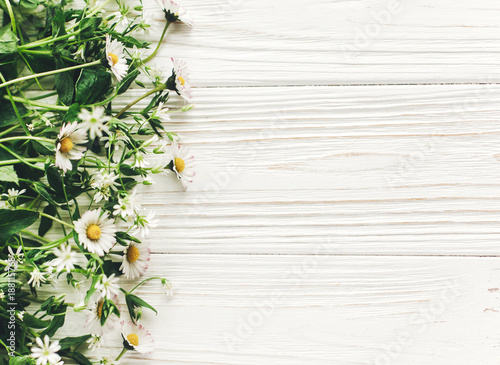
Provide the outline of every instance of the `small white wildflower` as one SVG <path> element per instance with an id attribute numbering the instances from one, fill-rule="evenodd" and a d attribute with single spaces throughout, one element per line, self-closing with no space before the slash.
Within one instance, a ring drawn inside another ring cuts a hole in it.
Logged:
<path id="1" fill-rule="evenodd" d="M 107 124 L 111 119 L 111 117 L 105 115 L 105 108 L 101 106 L 97 106 L 92 108 L 92 112 L 90 112 L 86 109 L 82 109 L 78 115 L 78 116 L 82 121 L 82 125 L 89 131 L 89 135 L 92 140 L 98 137 L 102 137 L 104 133 L 109 134 L 109 128 Z"/>
<path id="2" fill-rule="evenodd" d="M 92 337 L 88 339 L 87 342 L 89 344 L 88 348 L 93 352 L 97 349 L 101 347 L 103 344 L 103 340 L 102 336 L 94 333 L 92 333 L 91 336 Z"/>
<path id="3" fill-rule="evenodd" d="M 112 276 L 107 277 L 104 273 L 101 278 L 97 284 L 95 285 L 96 289 L 101 291 L 102 295 L 109 299 L 115 295 L 117 295 L 120 293 L 119 288 L 120 288 L 118 284 L 117 283 L 119 279 L 118 277 L 115 277 L 115 274 L 110 275 Z"/>
<path id="4" fill-rule="evenodd" d="M 51 263 L 52 265 L 56 266 L 56 271 L 59 272 L 66 270 L 68 273 L 75 268 L 74 264 L 75 265 L 77 261 L 77 256 L 76 252 L 72 251 L 71 247 L 68 243 L 67 245 L 62 245 L 58 248 L 54 248 L 54 253 L 56 257 Z"/>
<path id="5" fill-rule="evenodd" d="M 27 283 L 31 285 L 33 286 L 31 287 L 40 287 L 41 283 L 45 283 L 46 281 L 45 274 L 40 271 L 36 266 L 30 274 L 30 278 Z"/>
<path id="6" fill-rule="evenodd" d="M 113 214 L 116 216 L 120 216 L 124 218 L 129 217 L 136 215 L 136 211 L 141 210 L 141 205 L 137 202 L 136 195 L 136 188 L 131 193 L 119 198 L 118 200 L 118 204 L 115 205 Z"/>
<path id="7" fill-rule="evenodd" d="M 30 355 L 37 360 L 35 365 L 44 365 L 48 364 L 53 365 L 57 364 L 61 359 L 61 358 L 57 353 L 61 348 L 58 341 L 52 341 L 52 344 L 49 338 L 46 334 L 43 341 L 40 337 L 36 337 L 36 342 L 37 346 L 33 346 L 31 350 L 32 354 Z"/>
<path id="8" fill-rule="evenodd" d="M 134 222 L 136 229 L 133 234 L 135 235 L 139 234 L 143 237 L 144 237 L 149 234 L 150 229 L 158 226 L 158 220 L 154 219 L 155 215 L 155 212 L 151 211 L 149 211 L 147 215 L 137 215 Z"/>
<path id="9" fill-rule="evenodd" d="M 18 246 L 16 252 L 13 251 L 11 246 L 8 246 L 9 258 L 10 258 L 16 262 L 22 264 L 24 260 L 24 254 L 22 251 L 22 246 Z"/>
<path id="10" fill-rule="evenodd" d="M 163 294 L 167 296 L 172 296 L 173 294 L 173 287 L 172 283 L 168 280 L 164 278 L 161 279 L 162 290 Z"/>

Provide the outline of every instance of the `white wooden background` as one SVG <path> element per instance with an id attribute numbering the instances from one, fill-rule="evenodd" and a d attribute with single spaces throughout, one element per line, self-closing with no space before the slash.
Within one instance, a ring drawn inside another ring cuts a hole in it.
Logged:
<path id="1" fill-rule="evenodd" d="M 500 362 L 500 207 L 500 2 L 496 0 L 185 0 L 181 3 L 195 16 L 195 27 L 173 26 L 158 60 L 160 65 L 170 56 L 184 58 L 190 64 L 196 109 L 173 119 L 170 130 L 178 131 L 197 157 L 198 171 L 195 183 L 183 194 L 176 183 L 167 176 L 141 194 L 144 205 L 156 211 L 162 222 L 149 238 L 154 252 L 148 275 L 166 275 L 175 283 L 175 295 L 168 299 L 160 294 L 158 284 L 145 285 L 140 292 L 160 310 L 157 317 L 146 311 L 144 322 L 156 339 L 156 350 L 150 357 L 128 353 L 121 364 L 259 364 L 492 365 Z M 155 29 L 147 38 L 156 41 L 162 26 L 161 14 L 152 0 L 145 7 L 156 12 Z M 118 336 L 101 353 L 117 356 L 121 345 Z M 74 321 L 71 326 L 78 329 L 82 322 Z"/>

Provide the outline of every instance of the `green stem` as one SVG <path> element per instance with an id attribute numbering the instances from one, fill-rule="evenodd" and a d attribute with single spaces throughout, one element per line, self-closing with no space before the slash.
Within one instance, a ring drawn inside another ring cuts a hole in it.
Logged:
<path id="1" fill-rule="evenodd" d="M 37 169 L 44 171 L 44 168 L 37 166 L 32 164 L 23 157 L 19 155 L 7 147 L 1 144 L 0 143 L 0 148 L 2 148 L 15 157 L 22 162 L 31 167 Z"/>
<path id="2" fill-rule="evenodd" d="M 28 235 L 36 239 L 46 243 L 50 243 L 52 242 L 48 239 L 40 236 L 32 232 L 25 230 L 21 230 L 20 232 L 24 234 Z"/>
<path id="3" fill-rule="evenodd" d="M 30 99 L 25 99 L 29 102 L 31 102 L 37 100 L 44 99 L 51 96 L 58 95 L 58 92 L 56 91 L 52 91 L 54 92 L 49 92 L 45 94 L 29 98 Z M 52 105 L 51 108 L 53 107 Z"/>
<path id="4" fill-rule="evenodd" d="M 9 15 L 11 22 L 12 30 L 17 36 L 17 30 L 15 18 L 12 7 L 11 8 L 10 0 L 6 0 L 5 2 Z"/>
<path id="5" fill-rule="evenodd" d="M 55 141 L 54 140 L 42 137 L 28 136 L 16 136 L 12 137 L 5 137 L 7 138 L 0 139 L 0 143 L 1 143 L 18 140 L 36 140 L 51 143 L 55 143 Z"/>
<path id="6" fill-rule="evenodd" d="M 0 166 L 4 166 L 13 164 L 24 163 L 25 161 L 30 162 L 44 162 L 45 160 L 46 159 L 36 158 L 25 158 L 24 161 L 23 161 L 16 159 L 10 160 L 6 160 L 0 161 Z"/>
<path id="7" fill-rule="evenodd" d="M 30 80 L 35 78 L 47 76 L 56 74 L 68 71 L 79 69 L 87 67 L 96 66 L 101 64 L 101 60 L 98 60 L 93 62 L 85 64 L 73 66 L 65 68 L 55 70 L 41 73 L 31 75 L 4 82 L 0 84 L 0 88 L 1 88 L 17 83 L 24 81 Z"/>
<path id="8" fill-rule="evenodd" d="M 166 89 L 166 85 L 162 84 L 146 93 L 133 101 L 127 105 L 122 109 L 120 111 L 116 116 L 116 118 L 118 118 L 130 108 L 142 100 L 150 95 L 163 90 Z"/>
<path id="9" fill-rule="evenodd" d="M 123 348 L 122 350 L 115 360 L 115 361 L 119 361 L 124 354 L 128 351 L 126 348 Z"/>
<path id="10" fill-rule="evenodd" d="M 160 47 L 165 35 L 168 28 L 171 23 L 172 22 L 167 21 L 161 36 L 156 47 L 156 48 L 152 54 L 145 59 L 143 61 L 144 64 L 148 62 L 153 58 L 154 58 Z"/>
<path id="11" fill-rule="evenodd" d="M 32 42 L 18 47 L 18 51 L 22 51 L 27 49 L 32 48 L 38 47 L 56 42 L 70 37 L 76 35 L 80 33 L 80 30 L 77 30 L 77 31 L 63 35 L 58 37 L 45 39 L 37 41 Z"/>
<path id="12" fill-rule="evenodd" d="M 30 135 L 30 133 L 26 125 L 26 124 L 22 118 L 14 101 L 12 98 L 13 96 L 10 90 L 10 89 L 7 88 L 6 90 L 11 103 L 13 109 L 16 115 L 26 134 L 26 135 Z M 6 81 L 6 80 L 1 72 L 0 73 L 0 78 L 3 83 L 7 82 Z"/>
<path id="13" fill-rule="evenodd" d="M 53 109 L 58 110 L 65 111 L 69 110 L 69 107 L 50 104 L 42 103 L 34 101 L 37 98 L 33 99 L 26 99 L 19 97 L 13 96 L 10 98 L 8 96 L 4 96 L 5 99 L 11 99 L 15 101 L 19 102 L 33 106 L 46 108 L 49 109 Z M 44 95 L 38 97 L 39 99 L 50 96 L 52 95 Z M 49 94 L 56 95 L 52 93 L 51 93 Z"/>
<path id="14" fill-rule="evenodd" d="M 160 277 L 152 277 L 145 279 L 139 283 L 131 290 L 130 291 L 129 293 L 131 293 L 137 288 L 143 284 L 149 281 L 156 279 L 162 280 L 164 278 Z"/>
<path id="15" fill-rule="evenodd" d="M 18 128 L 20 126 L 18 125 L 14 125 L 13 127 L 9 128 L 6 130 L 2 132 L 0 132 L 0 136 L 2 136 L 9 133 L 14 130 Z"/>
<path id="16" fill-rule="evenodd" d="M 48 214 L 42 212 L 38 212 L 40 215 L 50 219 L 61 224 L 73 229 L 74 227 L 73 225 L 63 221 Z"/>

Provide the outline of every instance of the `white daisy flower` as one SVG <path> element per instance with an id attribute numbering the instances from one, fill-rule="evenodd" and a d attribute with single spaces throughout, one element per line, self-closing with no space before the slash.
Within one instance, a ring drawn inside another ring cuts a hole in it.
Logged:
<path id="1" fill-rule="evenodd" d="M 189 78 L 187 68 L 185 61 L 172 58 L 173 66 L 173 73 L 171 77 L 167 82 L 167 86 L 169 89 L 174 91 L 183 98 L 188 101 L 192 98 L 192 92 L 191 87 L 189 82 Z"/>
<path id="2" fill-rule="evenodd" d="M 155 219 L 154 220 L 155 212 L 151 211 L 149 211 L 147 215 L 137 215 L 135 219 L 134 224 L 137 228 L 136 229 L 132 234 L 134 235 L 141 234 L 142 238 L 149 234 L 149 230 L 152 228 L 156 228 L 158 225 L 158 221 L 159 220 Z"/>
<path id="3" fill-rule="evenodd" d="M 103 306 L 105 301 L 105 297 L 101 295 L 93 297 L 90 302 L 88 306 L 86 311 L 87 315 L 85 323 L 85 327 L 91 331 L 97 335 L 95 336 L 101 335 L 114 329 L 116 325 L 119 321 L 119 318 L 113 313 L 108 316 L 104 325 L 101 325 L 101 319 Z M 117 297 L 113 295 L 112 300 L 117 305 Z"/>
<path id="4" fill-rule="evenodd" d="M 111 40 L 109 33 L 106 37 L 106 57 L 112 72 L 115 76 L 119 83 L 128 72 L 128 66 L 126 60 L 124 56 L 124 45 L 117 40 Z"/>
<path id="5" fill-rule="evenodd" d="M 57 257 L 51 261 L 51 265 L 55 266 L 58 273 L 65 270 L 69 273 L 74 269 L 77 261 L 77 256 L 76 252 L 72 251 L 70 244 L 64 245 L 64 244 L 59 247 L 54 249 L 54 253 Z"/>
<path id="6" fill-rule="evenodd" d="M 89 131 L 89 135 L 92 140 L 97 137 L 101 138 L 103 136 L 103 132 L 109 135 L 109 128 L 106 124 L 111 120 L 111 117 L 105 115 L 105 111 L 104 107 L 100 106 L 92 107 L 92 112 L 90 112 L 86 109 L 82 109 L 78 115 L 78 119 L 79 117 L 82 121 L 82 125 Z"/>
<path id="7" fill-rule="evenodd" d="M 22 246 L 18 246 L 16 252 L 13 251 L 11 246 L 8 246 L 9 258 L 10 259 L 11 259 L 18 263 L 22 264 L 24 260 L 24 254 L 22 251 Z M 22 193 L 24 190 L 23 188 L 23 190 Z"/>
<path id="8" fill-rule="evenodd" d="M 195 160 L 194 156 L 190 154 L 188 149 L 183 146 L 182 147 L 177 144 L 177 141 L 173 140 L 171 143 L 172 163 L 172 169 L 176 174 L 178 178 L 182 183 L 185 189 L 187 187 L 188 183 L 192 183 L 195 173 L 194 169 L 195 165 Z"/>
<path id="9" fill-rule="evenodd" d="M 82 158 L 86 149 L 83 145 L 88 142 L 86 132 L 76 121 L 72 123 L 68 123 L 62 126 L 58 135 L 56 146 L 56 155 L 55 164 L 57 167 L 65 172 L 72 169 L 72 165 L 70 160 L 78 160 Z"/>
<path id="10" fill-rule="evenodd" d="M 180 21 L 189 26 L 192 26 L 193 21 L 190 15 L 181 7 L 175 2 L 171 0 L 156 0 L 157 4 L 161 7 L 165 14 L 165 19 L 170 22 Z"/>
<path id="11" fill-rule="evenodd" d="M 92 333 L 90 338 L 87 341 L 88 345 L 89 343 L 88 348 L 93 352 L 104 344 L 103 343 L 102 335 L 97 335 L 99 334 Z"/>
<path id="12" fill-rule="evenodd" d="M 173 294 L 173 284 L 168 280 L 164 278 L 161 279 L 162 290 L 163 294 L 167 296 L 172 296 Z"/>
<path id="13" fill-rule="evenodd" d="M 101 214 L 101 208 L 85 212 L 79 220 L 74 222 L 74 228 L 78 235 L 80 241 L 89 252 L 98 254 L 100 256 L 104 256 L 114 245 L 116 241 L 115 235 L 116 229 L 112 220 L 108 218 L 108 214 L 106 213 Z"/>
<path id="14" fill-rule="evenodd" d="M 124 252 L 122 264 L 120 268 L 124 275 L 126 279 L 134 279 L 142 276 L 148 267 L 147 263 L 150 259 L 150 250 L 147 244 L 144 243 L 140 244 L 132 242 L 125 248 Z"/>
<path id="15" fill-rule="evenodd" d="M 54 341 L 50 342 L 50 339 L 46 334 L 43 340 L 39 337 L 36 338 L 36 344 L 39 346 L 33 346 L 31 350 L 31 356 L 36 359 L 36 365 L 43 365 L 52 364 L 50 365 L 56 364 L 62 359 L 57 353 L 61 348 L 58 341 Z"/>
<path id="16" fill-rule="evenodd" d="M 138 211 L 141 209 L 141 205 L 137 202 L 136 197 L 136 188 L 129 194 L 125 196 L 118 199 L 118 203 L 113 208 L 115 209 L 113 213 L 116 216 L 121 216 L 124 218 L 128 217 L 132 217 L 136 215 L 136 211 Z"/>
<path id="17" fill-rule="evenodd" d="M 45 283 L 46 281 L 45 274 L 42 272 L 36 267 L 35 267 L 33 271 L 30 274 L 30 278 L 27 283 L 33 287 L 40 287 L 41 283 Z"/>
<path id="18" fill-rule="evenodd" d="M 110 196 L 111 190 L 115 190 L 119 184 L 115 181 L 120 177 L 113 172 L 115 171 L 109 172 L 104 170 L 102 171 L 97 171 L 93 174 L 93 178 L 91 183 L 91 187 L 97 190 L 94 196 L 94 201 L 97 203 L 104 199 L 104 200 L 108 200 Z"/>
<path id="19" fill-rule="evenodd" d="M 131 350 L 135 350 L 143 354 L 151 353 L 154 349 L 154 341 L 150 333 L 141 325 L 134 325 L 131 321 L 124 322 L 123 320 L 122 325 L 122 331 L 121 333 L 124 340 L 124 344 L 127 348 Z"/>
<path id="20" fill-rule="evenodd" d="M 101 291 L 102 295 L 108 299 L 112 299 L 114 296 L 118 296 L 120 292 L 120 288 L 118 284 L 117 283 L 119 279 L 118 277 L 115 277 L 115 274 L 112 274 L 108 277 L 104 274 L 103 273 L 100 279 L 95 286 L 96 289 Z"/>

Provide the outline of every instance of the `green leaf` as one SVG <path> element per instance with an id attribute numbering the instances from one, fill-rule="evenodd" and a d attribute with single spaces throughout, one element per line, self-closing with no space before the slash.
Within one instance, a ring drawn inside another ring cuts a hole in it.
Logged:
<path id="1" fill-rule="evenodd" d="M 127 91 L 130 86 L 135 80 L 138 76 L 140 74 L 140 70 L 136 69 L 127 74 L 123 80 L 118 84 L 117 89 L 117 93 L 118 95 L 122 94 Z"/>
<path id="2" fill-rule="evenodd" d="M 51 337 L 57 332 L 57 330 L 63 326 L 65 321 L 65 314 L 62 315 L 54 316 L 50 323 L 49 327 L 40 334 L 41 337 L 43 337 L 47 334 L 50 338 Z"/>
<path id="3" fill-rule="evenodd" d="M 75 87 L 76 94 L 75 98 L 75 102 L 84 105 L 92 104 L 99 100 L 108 92 L 111 85 L 111 74 L 103 67 L 98 67 L 94 68 L 86 68 L 82 70 L 80 76 L 77 81 Z"/>
<path id="4" fill-rule="evenodd" d="M 66 105 L 72 104 L 74 96 L 74 90 L 75 86 L 73 78 L 74 71 L 67 71 L 55 74 L 55 84 L 58 94 L 60 102 Z M 56 62 L 56 66 L 58 69 L 67 67 L 59 55 L 56 56 L 54 56 Z"/>
<path id="5" fill-rule="evenodd" d="M 91 18 L 86 18 L 82 19 L 79 23 L 80 33 L 79 35 L 81 39 L 88 38 L 92 37 L 94 35 L 94 31 L 98 28 L 102 21 L 102 18 L 98 17 L 89 17 Z"/>
<path id="6" fill-rule="evenodd" d="M 43 320 L 36 317 L 32 315 L 26 313 L 23 317 L 23 324 L 28 326 L 29 327 L 38 329 L 45 328 L 49 325 L 51 321 L 49 320 Z"/>
<path id="7" fill-rule="evenodd" d="M 63 119 L 63 123 L 73 122 L 76 120 L 81 108 L 79 104 L 77 103 L 75 103 L 70 106 Z"/>
<path id="8" fill-rule="evenodd" d="M 91 286 L 87 292 L 84 302 L 87 303 L 96 290 L 95 286 L 100 278 L 100 276 L 98 275 L 93 275 L 92 279 L 92 283 Z"/>
<path id="9" fill-rule="evenodd" d="M 156 309 L 146 302 L 135 295 L 126 292 L 125 296 L 127 307 L 130 317 L 134 323 L 135 323 L 137 319 L 137 315 L 135 311 L 136 306 L 137 307 L 145 307 L 150 309 L 156 313 L 157 315 L 157 313 Z"/>
<path id="10" fill-rule="evenodd" d="M 12 32 L 10 23 L 0 29 L 0 54 L 8 54 L 13 53 L 17 51 L 17 45 L 18 39 L 14 33 Z"/>
<path id="11" fill-rule="evenodd" d="M 75 346 L 77 347 L 82 343 L 90 338 L 92 336 L 90 334 L 76 337 L 66 337 L 62 339 L 59 342 L 60 347 L 61 345 L 61 350 L 63 350 L 73 347 L 71 346 Z"/>
<path id="12" fill-rule="evenodd" d="M 47 191 L 48 187 L 44 186 L 45 185 L 39 182 L 37 182 L 33 184 L 33 186 L 34 190 L 39 194 L 50 204 L 55 205 L 57 206 L 58 204 L 54 199 L 49 191 Z"/>
<path id="13" fill-rule="evenodd" d="M 17 232 L 30 226 L 38 219 L 39 215 L 37 212 L 30 211 L 24 210 L 18 210 L 0 209 L 0 241 L 6 241 L 12 234 Z"/>
<path id="14" fill-rule="evenodd" d="M 59 171 L 55 167 L 51 166 L 46 169 L 47 177 L 48 182 L 50 186 L 59 196 L 63 196 L 64 192 L 63 188 L 62 181 Z"/>
<path id="15" fill-rule="evenodd" d="M 92 364 L 87 357 L 82 354 L 78 352 L 74 352 L 72 353 L 72 357 L 78 364 L 85 365 L 92 365 Z"/>
<path id="16" fill-rule="evenodd" d="M 42 237 L 49 231 L 53 224 L 53 220 L 48 218 L 44 216 L 42 216 L 40 222 L 40 223 L 38 231 L 38 235 Z M 57 208 L 55 206 L 48 204 L 43 210 L 43 212 L 49 215 L 54 216 L 55 216 L 57 212 Z"/>
<path id="17" fill-rule="evenodd" d="M 0 128 L 12 125 L 13 124 L 20 123 L 10 101 L 0 98 Z M 22 104 L 16 103 L 16 106 L 21 116 L 23 117 L 28 114 L 28 111 Z"/>
<path id="18" fill-rule="evenodd" d="M 19 182 L 18 177 L 12 165 L 8 165 L 10 166 L 0 166 L 0 181 L 15 182 L 17 185 Z"/>
<path id="19" fill-rule="evenodd" d="M 34 360 L 35 361 L 32 357 L 26 356 L 18 356 L 14 357 L 11 357 L 9 360 L 9 365 L 23 365 L 34 364 Z"/>
<path id="20" fill-rule="evenodd" d="M 54 144 L 52 143 L 47 142 L 43 141 L 39 141 L 33 140 L 34 141 L 30 141 L 33 147 L 39 154 L 44 155 L 54 155 L 55 153 L 54 148 Z"/>

